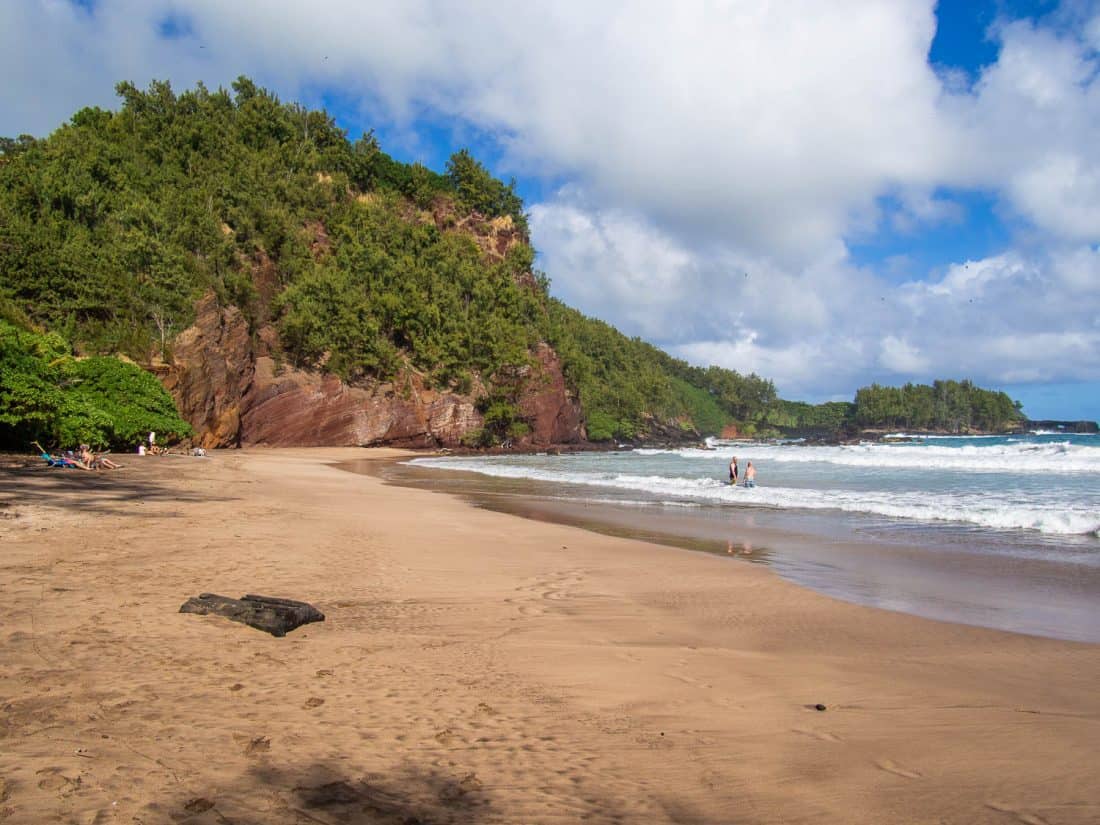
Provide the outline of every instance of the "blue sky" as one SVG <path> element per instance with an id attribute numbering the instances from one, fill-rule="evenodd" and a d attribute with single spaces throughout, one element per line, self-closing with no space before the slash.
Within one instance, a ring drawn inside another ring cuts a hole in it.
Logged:
<path id="1" fill-rule="evenodd" d="M 372 127 L 390 153 L 440 170 L 451 152 L 467 146 L 505 180 L 513 176 L 531 214 L 533 241 L 559 298 L 696 363 L 714 363 L 771 377 L 784 397 L 816 401 L 847 398 L 861 385 L 963 377 L 1010 392 L 1032 417 L 1099 418 L 1100 405 L 1100 3 L 1093 1 L 792 0 L 788 3 L 561 2 L 512 8 L 484 2 L 317 0 L 307 6 L 287 2 L 190 0 L 18 0 L 0 7 L 0 63 L 8 77 L 35 77 L 39 83 L 8 84 L 0 93 L 0 134 L 47 133 L 83 105 L 114 106 L 114 82 L 226 85 L 243 73 L 288 99 L 326 107 L 353 137 Z"/>

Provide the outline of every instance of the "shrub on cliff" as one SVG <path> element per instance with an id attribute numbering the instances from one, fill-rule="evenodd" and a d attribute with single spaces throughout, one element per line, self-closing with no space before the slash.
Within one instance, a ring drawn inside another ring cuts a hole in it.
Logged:
<path id="1" fill-rule="evenodd" d="M 527 219 L 513 183 L 499 181 L 465 149 L 452 155 L 444 175 L 390 158 L 370 132 L 352 143 L 327 113 L 285 103 L 242 76 L 228 90 L 197 88 L 178 94 L 165 82 L 154 82 L 143 92 L 130 83 L 119 83 L 120 110 L 84 109 L 46 139 L 0 140 L 0 315 L 54 329 L 85 353 L 123 353 L 141 362 L 156 354 L 170 359 L 172 339 L 192 321 L 194 303 L 207 291 L 241 308 L 254 328 L 275 325 L 285 350 L 275 355 L 302 366 L 322 367 L 349 379 L 388 378 L 411 366 L 433 386 L 459 389 L 522 371 L 536 342 L 548 339 L 560 353 L 569 381 L 595 425 L 591 431 L 611 437 L 644 437 L 647 422 L 691 421 L 703 432 L 717 432 L 727 420 L 758 417 L 775 388 L 762 379 L 716 368 L 701 370 L 549 300 L 546 281 L 531 272 L 535 252 L 524 240 Z M 521 232 L 495 235 L 499 228 L 454 218 L 474 211 L 488 218 L 509 216 Z M 521 428 L 502 414 L 493 427 L 502 437 Z"/>
<path id="2" fill-rule="evenodd" d="M 647 420 L 689 420 L 700 434 L 717 434 L 729 422 L 740 416 L 753 416 L 763 409 L 762 403 L 753 398 L 722 394 L 719 380 L 730 386 L 765 384 L 764 397 L 775 392 L 769 382 L 716 367 L 701 371 L 637 338 L 628 338 L 607 323 L 587 317 L 555 300 L 549 300 L 550 341 L 561 355 L 567 378 L 577 388 L 585 414 L 589 439 L 594 441 L 631 440 L 646 436 Z"/>
<path id="3" fill-rule="evenodd" d="M 402 214 L 400 199 L 382 195 L 366 202 L 352 201 L 330 206 L 326 225 L 333 252 L 291 283 L 275 301 L 283 343 L 292 359 L 302 364 L 315 364 L 327 352 L 326 368 L 350 379 L 366 375 L 390 379 L 405 361 L 443 387 L 471 369 L 487 377 L 506 367 L 520 367 L 528 361 L 530 347 L 542 337 L 540 327 L 544 294 L 523 282 L 522 276 L 530 266 L 529 246 L 516 246 L 501 260 L 488 261 L 468 235 L 440 231 L 434 224 L 409 221 Z"/>
<path id="4" fill-rule="evenodd" d="M 24 448 L 34 439 L 65 447 L 87 442 L 96 447 L 131 447 L 153 430 L 168 440 L 192 434 L 190 426 L 180 418 L 171 398 L 155 378 L 138 367 L 112 357 L 74 358 L 67 343 L 57 333 L 36 333 L 0 320 L 0 442 L 9 447 Z"/>
<path id="5" fill-rule="evenodd" d="M 462 149 L 450 157 L 447 166 L 447 176 L 461 205 L 488 217 L 509 215 L 526 236 L 527 230 L 527 218 L 523 210 L 523 201 L 515 192 L 515 180 L 506 185 L 495 177 L 466 150 Z"/>

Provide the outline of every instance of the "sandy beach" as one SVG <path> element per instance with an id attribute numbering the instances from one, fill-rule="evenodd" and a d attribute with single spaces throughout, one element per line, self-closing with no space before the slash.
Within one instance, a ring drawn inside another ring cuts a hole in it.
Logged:
<path id="1" fill-rule="evenodd" d="M 447 495 L 393 486 L 331 465 L 367 456 L 392 461 L 393 450 L 288 449 L 215 452 L 210 458 L 134 457 L 116 474 L 2 468 L 0 478 L 0 822 L 149 823 L 1016 823 L 1056 825 L 1100 822 L 1100 647 L 939 622 L 843 603 L 790 584 L 759 566 L 482 510 Z M 202 592 L 270 595 L 312 602 L 327 616 L 280 639 L 226 619 L 177 613 L 183 601 Z"/>

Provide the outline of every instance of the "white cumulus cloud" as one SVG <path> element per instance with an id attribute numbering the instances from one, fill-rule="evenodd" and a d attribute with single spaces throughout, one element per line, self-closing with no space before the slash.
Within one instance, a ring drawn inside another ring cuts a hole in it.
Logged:
<path id="1" fill-rule="evenodd" d="M 889 371 L 903 375 L 921 375 L 928 371 L 930 364 L 927 358 L 923 357 L 918 349 L 914 347 L 906 341 L 893 335 L 889 335 L 881 340 L 881 350 L 878 361 Z"/>
<path id="2" fill-rule="evenodd" d="M 176 87 L 226 85 L 243 72 L 291 99 L 330 91 L 362 109 L 364 126 L 382 120 L 413 129 L 424 114 L 493 136 L 504 151 L 504 171 L 568 182 L 531 209 L 534 241 L 557 294 L 579 307 L 689 357 L 774 377 L 785 395 L 841 396 L 870 381 L 969 376 L 979 381 L 1097 380 L 1100 303 L 1100 17 L 1094 3 L 1070 2 L 1039 21 L 998 20 L 990 32 L 1000 51 L 973 81 L 928 63 L 936 22 L 934 0 L 813 0 L 667 3 L 655 0 L 526 4 L 432 0 L 317 0 L 308 4 L 262 0 L 98 0 L 90 12 L 64 0 L 17 0 L 0 5 L 0 65 L 9 81 L 0 90 L 0 134 L 46 133 L 82 105 L 112 105 L 115 81 L 169 78 Z M 875 266 L 854 264 L 848 251 L 853 243 L 884 236 L 920 241 L 930 227 L 966 225 L 965 192 L 979 192 L 1008 223 L 1009 241 L 990 254 L 976 253 L 931 272 L 916 272 L 904 249 Z"/>

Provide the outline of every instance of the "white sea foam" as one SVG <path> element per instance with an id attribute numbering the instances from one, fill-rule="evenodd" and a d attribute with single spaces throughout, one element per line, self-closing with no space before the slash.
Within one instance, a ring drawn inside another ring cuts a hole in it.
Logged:
<path id="1" fill-rule="evenodd" d="M 946 470 L 991 473 L 1100 473 L 1100 448 L 1067 442 L 1032 443 L 1006 443 L 987 445 L 941 446 L 929 444 L 898 444 L 864 443 L 857 445 L 811 446 L 798 447 L 760 443 L 732 445 L 723 444 L 718 452 L 723 455 L 744 455 L 757 461 L 764 460 L 786 463 L 821 463 L 866 468 L 903 468 L 917 470 Z M 640 456 L 673 455 L 686 459 L 715 461 L 717 457 L 713 451 L 696 448 L 686 448 L 675 450 L 635 450 Z"/>
<path id="2" fill-rule="evenodd" d="M 993 496 L 987 493 L 932 493 L 928 492 L 819 489 L 761 486 L 751 489 L 733 487 L 709 477 L 704 478 L 589 471 L 519 464 L 485 458 L 415 459 L 412 463 L 440 468 L 471 471 L 490 476 L 528 479 L 639 492 L 664 500 L 680 500 L 784 509 L 836 510 L 920 521 L 950 521 L 1000 530 L 1034 530 L 1042 533 L 1063 535 L 1100 534 L 1100 516 L 1095 509 L 1066 502 L 1055 503 L 1021 497 Z"/>

